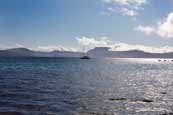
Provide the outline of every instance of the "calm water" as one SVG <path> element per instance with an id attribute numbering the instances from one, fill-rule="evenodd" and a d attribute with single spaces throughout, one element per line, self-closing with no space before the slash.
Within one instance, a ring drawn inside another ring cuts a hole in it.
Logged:
<path id="1" fill-rule="evenodd" d="M 0 58 L 0 115 L 72 115 L 159 115 L 165 113 L 170 113 L 173 109 L 173 64 L 169 63 L 165 64 L 161 63 L 139 63 L 131 62 L 115 59 L 98 59 L 84 60 L 69 58 L 65 59 L 45 58 Z"/>

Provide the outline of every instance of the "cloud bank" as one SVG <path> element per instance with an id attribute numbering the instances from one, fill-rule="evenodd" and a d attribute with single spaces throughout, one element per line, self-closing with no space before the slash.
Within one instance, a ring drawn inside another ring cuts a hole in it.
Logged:
<path id="1" fill-rule="evenodd" d="M 107 37 L 101 37 L 97 38 L 93 37 L 88 37 L 85 36 L 81 37 L 77 37 L 76 39 L 79 45 L 80 47 L 81 45 L 81 49 L 73 48 L 69 48 L 64 46 L 58 45 L 54 45 L 40 46 L 33 48 L 28 48 L 37 51 L 49 52 L 54 51 L 65 51 L 76 52 L 80 52 L 82 51 L 82 47 L 85 47 L 87 51 L 96 47 L 108 47 L 110 51 L 123 51 L 136 50 L 140 50 L 145 52 L 154 53 L 164 53 L 173 52 L 173 47 L 169 46 L 155 47 L 149 46 L 138 44 L 131 44 L 120 42 L 116 42 L 112 41 Z M 20 48 L 20 47 L 24 48 L 24 46 L 16 43 L 14 47 L 9 47 L 4 45 L 0 45 L 0 49 L 16 48 Z M 148 29 L 149 33 L 152 30 Z M 143 29 L 142 27 L 141 30 Z"/>
<path id="2" fill-rule="evenodd" d="M 148 35 L 153 34 L 155 34 L 161 37 L 168 38 L 173 38 L 173 12 L 171 13 L 165 18 L 163 22 L 158 22 L 158 24 L 156 24 L 153 26 L 146 26 L 140 25 L 134 29 L 137 31 L 139 31 L 144 33 Z"/>
<path id="3" fill-rule="evenodd" d="M 111 51 L 121 51 L 136 50 L 140 50 L 145 52 L 154 53 L 162 53 L 173 52 L 173 47 L 168 46 L 158 47 L 147 46 L 138 44 L 130 44 L 119 42 L 114 42 L 110 40 L 106 37 L 102 37 L 97 39 L 98 38 L 89 37 L 85 37 L 85 36 L 80 38 L 78 38 L 80 37 L 76 38 L 78 42 L 81 46 L 83 46 L 87 47 L 88 50 L 93 49 L 95 47 L 109 47 Z"/>

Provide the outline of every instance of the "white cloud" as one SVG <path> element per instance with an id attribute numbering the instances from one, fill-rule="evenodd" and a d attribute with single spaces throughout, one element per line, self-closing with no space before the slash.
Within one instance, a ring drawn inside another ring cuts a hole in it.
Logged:
<path id="1" fill-rule="evenodd" d="M 134 29 L 141 32 L 143 32 L 149 35 L 149 34 L 153 34 L 151 33 L 159 35 L 161 37 L 169 38 L 173 38 L 173 13 L 170 13 L 165 19 L 163 22 L 156 24 L 158 25 L 152 26 L 141 26 L 141 25 Z"/>
<path id="2" fill-rule="evenodd" d="M 133 17 L 137 15 L 138 15 L 139 10 L 143 9 L 143 6 L 147 4 L 148 2 L 148 0 L 101 0 L 104 2 L 110 5 L 116 4 L 119 5 L 120 8 L 119 8 L 118 12 L 122 13 L 123 15 Z M 109 7 L 107 8 L 107 12 L 112 13 L 116 11 L 115 8 Z"/>
<path id="3" fill-rule="evenodd" d="M 73 48 L 67 48 L 62 46 L 51 45 L 47 46 L 39 46 L 35 49 L 39 51 L 44 51 L 48 52 L 57 50 L 58 51 L 71 51 L 76 52 L 77 50 Z"/>
<path id="4" fill-rule="evenodd" d="M 145 26 L 139 25 L 139 26 L 134 29 L 134 30 L 146 33 L 148 35 L 155 32 L 155 29 L 154 28 L 149 26 Z"/>
<path id="5" fill-rule="evenodd" d="M 118 42 L 111 41 L 108 37 L 102 37 L 98 38 L 90 37 L 82 36 L 84 37 L 77 37 L 76 39 L 81 46 L 86 48 L 86 50 L 88 50 L 92 49 L 96 47 L 109 47 L 111 51 L 121 51 L 136 50 L 140 50 L 145 52 L 156 53 L 160 53 L 173 52 L 173 47 L 169 46 L 155 47 L 149 46 L 138 44 L 130 44 L 126 43 Z M 48 52 L 56 50 L 61 51 L 72 51 L 74 52 L 81 51 L 81 48 L 80 50 L 73 48 L 69 48 L 59 45 L 50 45 L 46 46 L 39 46 L 35 48 L 30 48 L 33 50 L 40 51 L 44 51 Z M 1 45 L 0 43 L 0 49 L 3 49 L 14 48 L 13 46 L 17 47 L 15 46 L 17 45 L 10 46 L 10 47 L 6 45 Z"/>
<path id="6" fill-rule="evenodd" d="M 115 8 L 109 7 L 106 9 L 111 12 L 115 12 L 117 10 L 113 9 Z"/>
<path id="7" fill-rule="evenodd" d="M 137 44 L 133 45 L 135 44 L 118 43 L 115 43 L 111 48 L 112 51 L 121 51 L 136 50 L 140 50 L 145 52 L 154 53 L 162 53 L 173 52 L 173 47 L 169 46 L 157 47 L 148 46 Z"/>
<path id="8" fill-rule="evenodd" d="M 108 7 L 106 12 L 102 12 L 103 15 L 108 15 L 109 16 L 113 13 L 115 12 L 122 13 L 122 15 L 127 16 L 133 17 L 139 14 L 138 13 L 137 11 L 126 8 L 116 9 L 112 7 Z"/>
<path id="9" fill-rule="evenodd" d="M 102 37 L 98 39 L 86 37 L 84 36 L 80 38 L 78 36 L 76 39 L 80 45 L 90 48 L 99 47 L 107 47 L 109 43 L 110 45 L 111 43 L 111 41 L 106 37 Z"/>
<path id="10" fill-rule="evenodd" d="M 138 15 L 138 12 L 134 11 L 136 10 L 131 10 L 126 8 L 122 8 L 120 12 L 122 12 L 123 15 L 134 17 L 134 16 Z"/>
<path id="11" fill-rule="evenodd" d="M 16 48 L 20 48 L 24 47 L 24 45 L 17 43 L 15 45 Z"/>
<path id="12" fill-rule="evenodd" d="M 98 39 L 94 38 L 87 37 L 83 36 L 85 37 L 77 38 L 78 43 L 82 46 L 88 47 L 87 48 L 87 50 L 93 49 L 95 47 L 109 47 L 111 51 L 121 51 L 136 50 L 140 50 L 146 52 L 154 53 L 158 53 L 173 52 L 173 47 L 169 46 L 157 47 L 148 46 L 137 44 L 130 44 L 118 42 L 114 42 L 110 40 L 106 37 L 102 37 Z"/>
<path id="13" fill-rule="evenodd" d="M 166 19 L 165 22 L 159 24 L 158 27 L 158 34 L 163 37 L 169 37 L 167 38 L 173 37 L 173 13 L 170 13 Z"/>
<path id="14" fill-rule="evenodd" d="M 141 6 L 146 4 L 147 2 L 147 0 L 103 0 L 104 2 L 109 3 L 115 3 L 126 6 L 130 7 L 134 9 L 137 9 L 141 7 Z"/>
<path id="15" fill-rule="evenodd" d="M 102 10 L 101 15 L 111 16 L 112 14 L 112 13 L 116 12 L 116 8 L 115 10 L 113 7 L 109 7 L 105 10 L 107 11 L 103 11 Z"/>

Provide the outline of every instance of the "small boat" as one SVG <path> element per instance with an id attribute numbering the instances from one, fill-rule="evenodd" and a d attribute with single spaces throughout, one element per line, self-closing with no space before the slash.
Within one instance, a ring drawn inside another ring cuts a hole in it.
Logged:
<path id="1" fill-rule="evenodd" d="M 80 58 L 81 59 L 90 59 L 89 55 L 88 57 L 88 52 L 86 51 L 86 47 L 84 45 L 83 47 L 82 50 L 83 48 L 83 53 L 80 54 L 82 54 Z"/>
<path id="2" fill-rule="evenodd" d="M 82 56 L 84 57 L 80 57 L 80 59 L 90 59 L 90 57 L 86 56 Z"/>

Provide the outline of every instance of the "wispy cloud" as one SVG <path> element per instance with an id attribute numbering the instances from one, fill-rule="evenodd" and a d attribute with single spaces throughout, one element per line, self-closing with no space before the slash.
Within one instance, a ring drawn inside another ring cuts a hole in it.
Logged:
<path id="1" fill-rule="evenodd" d="M 5 44 L 0 44 L 0 50 L 8 49 L 10 47 L 5 45 L 3 45 Z"/>
<path id="2" fill-rule="evenodd" d="M 156 32 L 155 28 L 154 28 L 150 26 L 145 26 L 139 25 L 139 26 L 134 29 L 134 30 L 138 31 L 143 32 L 148 35 L 152 34 L 150 33 L 155 33 Z"/>
<path id="3" fill-rule="evenodd" d="M 127 16 L 134 17 L 138 15 L 139 10 L 143 9 L 143 6 L 147 4 L 148 2 L 148 0 L 102 0 L 103 2 L 111 6 L 115 4 L 119 5 L 120 8 L 116 8 L 116 9 L 112 7 L 108 7 L 106 11 L 104 11 L 109 13 L 109 14 L 113 13 L 117 11 L 118 12 L 123 14 L 121 15 Z"/>
<path id="4" fill-rule="evenodd" d="M 119 42 L 114 42 L 108 39 L 108 37 L 102 37 L 98 38 L 90 37 L 84 37 L 86 36 L 79 38 L 78 36 L 77 40 L 79 44 L 88 48 L 88 50 L 93 49 L 95 47 L 109 47 L 111 51 L 122 51 L 135 50 L 139 50 L 152 53 L 158 53 L 173 52 L 173 47 L 169 46 L 155 47 L 142 45 L 140 44 L 130 44 Z"/>
<path id="5" fill-rule="evenodd" d="M 63 46 L 57 45 L 50 45 L 46 46 L 38 46 L 35 50 L 48 52 L 55 51 L 70 51 L 74 52 L 78 51 L 74 48 L 68 48 Z"/>
<path id="6" fill-rule="evenodd" d="M 15 46 L 16 48 L 20 48 L 25 47 L 25 46 L 19 43 L 16 43 Z"/>
<path id="7" fill-rule="evenodd" d="M 25 46 L 19 43 L 14 43 L 16 44 L 9 44 L 11 45 L 7 44 L 9 45 L 5 44 L 0 44 L 0 50 L 8 49 L 13 48 L 24 48 Z"/>
<path id="8" fill-rule="evenodd" d="M 77 40 L 79 45 L 85 48 L 85 52 L 86 51 L 90 50 L 96 47 L 109 47 L 112 43 L 111 44 L 112 40 L 111 42 L 107 37 L 101 37 L 98 39 L 97 39 L 93 37 L 88 37 L 84 36 L 82 37 L 77 37 L 76 40 Z"/>
<path id="9" fill-rule="evenodd" d="M 120 11 L 123 15 L 133 17 L 139 14 L 138 13 L 138 12 L 134 10 L 131 10 L 127 8 L 122 8 Z"/>
<path id="10" fill-rule="evenodd" d="M 147 0 L 103 0 L 103 2 L 111 4 L 109 3 L 113 4 L 111 3 L 117 3 L 117 4 L 129 7 L 133 9 L 137 9 L 141 8 L 141 6 L 146 4 L 147 2 Z"/>
<path id="11" fill-rule="evenodd" d="M 106 11 L 100 13 L 103 15 L 111 16 L 113 12 L 114 13 L 120 13 L 124 16 L 127 16 L 134 17 L 139 14 L 138 13 L 138 12 L 134 10 L 131 10 L 127 8 L 116 9 L 112 7 L 108 7 Z"/>
<path id="12" fill-rule="evenodd" d="M 139 25 L 139 26 L 135 28 L 135 30 L 145 33 L 148 35 L 152 34 L 156 34 L 160 36 L 160 37 L 169 38 L 173 38 L 173 12 L 171 13 L 167 16 L 163 22 L 158 22 L 158 24 L 156 24 L 153 26 L 145 26 Z"/>
<path id="13" fill-rule="evenodd" d="M 101 12 L 102 15 L 111 16 L 113 12 L 114 13 L 118 11 L 116 9 L 112 7 L 108 7 L 106 10 Z"/>

